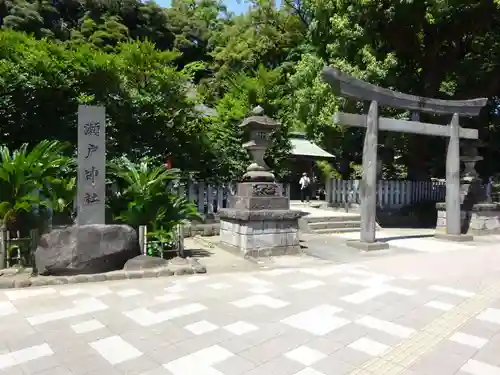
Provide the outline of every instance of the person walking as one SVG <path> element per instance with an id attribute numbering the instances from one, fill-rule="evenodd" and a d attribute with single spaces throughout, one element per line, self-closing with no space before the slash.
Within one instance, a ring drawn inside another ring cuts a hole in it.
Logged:
<path id="1" fill-rule="evenodd" d="M 301 202 L 304 202 L 305 199 L 308 204 L 310 202 L 311 192 L 311 183 L 310 179 L 305 171 L 302 175 L 301 179 L 299 181 L 300 186 L 300 190 Z"/>

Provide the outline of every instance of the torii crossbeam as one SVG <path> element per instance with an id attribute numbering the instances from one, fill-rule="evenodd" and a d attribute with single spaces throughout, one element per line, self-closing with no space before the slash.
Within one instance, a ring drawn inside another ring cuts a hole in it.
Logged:
<path id="1" fill-rule="evenodd" d="M 336 94 L 362 101 L 370 101 L 370 106 L 367 115 L 352 114 L 339 112 L 334 115 L 334 122 L 346 126 L 365 127 L 366 131 L 363 150 L 363 157 L 361 189 L 361 226 L 360 241 L 348 241 L 351 246 L 365 250 L 385 249 L 389 246 L 385 243 L 376 241 L 375 229 L 376 223 L 377 146 L 378 142 L 378 130 L 412 133 L 444 137 L 448 137 L 448 145 L 446 163 L 446 199 L 447 221 L 446 234 L 439 236 L 447 239 L 459 241 L 469 240 L 473 237 L 461 235 L 460 216 L 460 166 L 459 143 L 460 138 L 469 139 L 478 139 L 478 133 L 476 129 L 461 128 L 459 124 L 459 116 L 477 116 L 487 102 L 486 98 L 459 101 L 455 100 L 444 100 L 421 97 L 402 93 L 379 87 L 363 81 L 344 73 L 334 67 L 326 67 L 323 71 L 322 76 Z M 379 117 L 379 105 L 383 105 L 418 112 L 424 112 L 453 116 L 449 126 L 420 122 Z"/>

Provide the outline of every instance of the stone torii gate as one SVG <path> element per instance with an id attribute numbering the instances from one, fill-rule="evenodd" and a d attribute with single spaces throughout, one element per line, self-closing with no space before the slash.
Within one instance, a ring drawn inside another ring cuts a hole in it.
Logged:
<path id="1" fill-rule="evenodd" d="M 377 242 L 375 233 L 376 225 L 377 148 L 378 144 L 378 130 L 422 134 L 432 136 L 448 137 L 448 143 L 446 163 L 446 202 L 447 222 L 446 233 L 437 236 L 451 240 L 459 241 L 472 240 L 471 236 L 461 235 L 460 164 L 459 139 L 478 139 L 478 133 L 476 129 L 461 128 L 459 124 L 459 116 L 477 116 L 487 102 L 486 98 L 459 101 L 453 100 L 444 100 L 421 97 L 402 93 L 379 87 L 346 74 L 335 68 L 325 67 L 322 73 L 323 78 L 332 88 L 335 93 L 342 96 L 370 103 L 367 115 L 363 115 L 339 112 L 335 114 L 334 122 L 345 126 L 366 127 L 364 142 L 362 166 L 361 194 L 361 229 L 359 241 L 348 241 L 349 246 L 365 250 L 375 250 L 388 248 L 388 244 L 383 242 Z M 452 115 L 450 125 L 446 126 L 428 123 L 379 117 L 379 104 L 411 111 L 416 114 L 423 112 L 444 115 Z"/>

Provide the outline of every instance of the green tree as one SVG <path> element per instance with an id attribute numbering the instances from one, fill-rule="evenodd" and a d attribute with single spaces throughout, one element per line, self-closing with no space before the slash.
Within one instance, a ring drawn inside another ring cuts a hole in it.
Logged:
<path id="1" fill-rule="evenodd" d="M 9 9 L 8 13 L 3 20 L 3 26 L 4 28 L 28 32 L 40 37 L 50 35 L 44 27 L 44 18 L 40 15 L 38 7 L 36 3 L 30 3 L 27 1 L 18 1 Z"/>
<path id="2" fill-rule="evenodd" d="M 74 31 L 72 34 L 72 39 L 77 42 L 87 41 L 106 52 L 115 52 L 119 44 L 119 43 L 129 41 L 129 31 L 127 27 L 121 23 L 120 17 L 114 16 L 105 16 L 97 22 L 89 17 L 85 17 L 83 20 L 79 31 Z"/>
<path id="3" fill-rule="evenodd" d="M 165 10 L 171 30 L 176 35 L 174 44 L 175 48 L 182 53 L 178 60 L 181 67 L 195 61 L 202 61 L 206 62 L 210 60 L 209 52 L 212 50 L 211 40 L 215 32 L 222 30 L 226 22 L 227 12 L 226 7 L 221 0 L 173 0 L 171 7 Z"/>
<path id="4" fill-rule="evenodd" d="M 236 72 L 242 72 L 250 73 L 262 65 L 268 69 L 277 68 L 287 61 L 289 57 L 293 57 L 294 51 L 300 43 L 301 39 L 305 36 L 305 30 L 299 19 L 285 11 L 275 9 L 273 2 L 263 0 L 254 3 L 249 12 L 234 18 L 222 29 L 213 35 L 214 50 L 211 54 L 214 60 L 214 69 L 223 80 L 226 75 Z"/>
<path id="5" fill-rule="evenodd" d="M 78 104 L 100 104 L 106 107 L 108 118 L 108 156 L 127 154 L 134 160 L 143 155 L 162 157 L 170 153 L 174 155 L 174 164 L 185 170 L 203 171 L 205 154 L 212 151 L 206 135 L 206 125 L 195 110 L 196 101 L 188 96 L 192 78 L 189 71 L 178 71 L 175 62 L 178 53 L 168 51 L 160 52 L 150 42 L 125 43 L 118 46 L 118 53 L 108 54 L 97 50 L 86 44 L 70 47 L 45 40 L 38 41 L 16 32 L 0 32 L 0 79 L 2 92 L 0 96 L 0 135 L 14 147 L 18 147 L 25 142 L 34 143 L 44 139 L 58 139 L 76 145 L 76 114 Z"/>

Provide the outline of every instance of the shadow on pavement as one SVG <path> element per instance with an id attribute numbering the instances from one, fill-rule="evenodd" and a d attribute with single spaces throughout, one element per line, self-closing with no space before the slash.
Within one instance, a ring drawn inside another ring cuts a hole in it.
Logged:
<path id="1" fill-rule="evenodd" d="M 434 234 L 424 234 L 420 235 L 404 235 L 388 237 L 378 238 L 376 239 L 381 242 L 386 242 L 394 240 L 409 239 L 426 238 L 430 238 L 434 237 Z"/>

